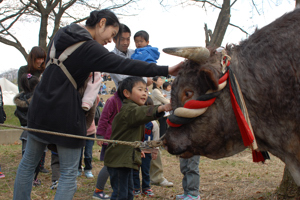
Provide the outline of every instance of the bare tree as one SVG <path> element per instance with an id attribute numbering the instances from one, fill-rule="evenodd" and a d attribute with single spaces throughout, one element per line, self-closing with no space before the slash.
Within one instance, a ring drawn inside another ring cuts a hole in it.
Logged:
<path id="1" fill-rule="evenodd" d="M 38 0 L 10 0 L 9 2 L 5 1 L 1 3 L 0 14 L 0 41 L 1 43 L 15 47 L 23 56 L 26 60 L 28 54 L 20 41 L 15 34 L 16 30 L 15 27 L 22 22 L 26 22 L 39 23 L 39 38 L 38 45 L 45 49 L 47 52 L 49 42 L 54 36 L 60 27 L 73 22 L 78 23 L 87 19 L 87 16 L 90 11 L 99 9 L 108 8 L 121 13 L 126 14 L 126 8 L 130 5 L 134 6 L 137 0 L 105 0 L 101 1 L 97 0 L 48 0 L 44 1 Z"/>
<path id="2" fill-rule="evenodd" d="M 211 6 L 216 8 L 220 10 L 217 21 L 216 23 L 213 31 L 207 27 L 207 24 L 204 25 L 205 35 L 206 46 L 221 46 L 223 40 L 226 32 L 227 28 L 229 25 L 239 29 L 247 35 L 250 35 L 245 30 L 238 25 L 237 25 L 230 23 L 231 14 L 230 11 L 231 9 L 237 1 L 238 0 L 234 0 L 231 4 L 231 0 L 223 0 L 222 4 L 221 5 L 215 0 L 207 1 L 209 0 L 192 0 L 198 3 L 202 3 L 202 7 L 206 10 L 206 6 Z"/>

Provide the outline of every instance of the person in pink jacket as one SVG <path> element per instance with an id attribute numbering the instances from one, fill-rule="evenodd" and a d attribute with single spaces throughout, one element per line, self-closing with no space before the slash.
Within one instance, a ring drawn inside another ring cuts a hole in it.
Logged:
<path id="1" fill-rule="evenodd" d="M 87 85 L 85 89 L 84 94 L 82 98 L 82 109 L 86 111 L 88 111 L 92 108 L 94 104 L 97 106 L 99 101 L 98 92 L 102 81 L 101 74 L 100 72 L 93 72 L 95 73 L 91 73 L 88 79 Z M 77 176 L 81 176 L 82 174 L 82 158 L 84 153 L 84 172 L 84 173 L 87 178 L 92 178 L 94 177 L 91 170 L 92 170 L 92 154 L 93 150 L 94 140 L 86 140 L 86 143 L 84 148 L 84 152 L 83 153 L 83 148 L 82 148 L 80 160 L 79 161 L 78 172 Z M 87 130 L 87 137 L 95 138 L 96 128 L 94 120 L 93 119 L 91 124 Z M 96 102 L 94 101 L 97 100 Z"/>
<path id="2" fill-rule="evenodd" d="M 114 93 L 114 96 L 110 97 L 106 102 L 101 114 L 98 124 L 97 133 L 96 131 L 97 138 L 99 138 L 110 139 L 112 132 L 111 125 L 112 127 L 112 122 L 116 114 L 119 113 L 122 106 L 122 102 L 120 98 L 119 97 L 118 92 Z M 110 197 L 104 193 L 104 187 L 106 183 L 109 176 L 109 174 L 105 165 L 101 170 L 98 175 L 96 186 L 96 188 L 94 192 L 93 197 L 103 199 L 109 199 Z M 108 144 L 101 141 L 97 141 L 97 145 L 102 146 L 100 157 L 100 161 L 104 161 L 104 155 Z"/>

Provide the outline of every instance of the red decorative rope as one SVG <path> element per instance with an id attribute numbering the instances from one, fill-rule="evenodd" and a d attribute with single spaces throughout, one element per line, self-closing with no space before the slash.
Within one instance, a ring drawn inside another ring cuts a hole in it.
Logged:
<path id="1" fill-rule="evenodd" d="M 181 124 L 177 124 L 173 123 L 168 119 L 167 118 L 167 122 L 169 126 L 174 127 L 179 127 L 183 125 Z"/>
<path id="2" fill-rule="evenodd" d="M 190 100 L 184 104 L 184 108 L 194 109 L 198 109 L 208 107 L 213 104 L 216 99 L 216 97 L 209 100 L 205 101 L 194 100 Z"/>

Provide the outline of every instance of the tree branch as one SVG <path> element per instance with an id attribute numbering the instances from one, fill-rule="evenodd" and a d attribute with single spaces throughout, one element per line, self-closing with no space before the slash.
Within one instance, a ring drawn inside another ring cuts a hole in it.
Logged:
<path id="1" fill-rule="evenodd" d="M 22 54 L 25 59 L 25 61 L 28 55 L 25 49 L 21 44 L 18 39 L 11 34 L 7 31 L 6 31 L 8 35 L 12 37 L 16 42 L 14 42 L 5 38 L 1 36 L 0 37 L 0 42 L 10 46 L 12 46 L 19 50 Z M 4 28 L 1 22 L 0 25 L 0 26 Z"/>
<path id="2" fill-rule="evenodd" d="M 194 0 L 192 1 L 198 2 L 202 2 L 203 4 L 207 3 L 219 9 L 223 8 L 221 7 L 216 5 L 209 1 L 205 0 Z"/>
<path id="3" fill-rule="evenodd" d="M 258 10 L 256 5 L 255 4 L 254 0 L 252 0 L 252 3 L 256 10 L 258 14 L 259 16 L 260 14 Z"/>
<path id="4" fill-rule="evenodd" d="M 238 1 L 236 0 L 229 6 L 231 7 Z"/>
<path id="5" fill-rule="evenodd" d="M 117 4 L 106 8 L 109 9 L 118 9 L 122 7 L 124 7 L 133 1 L 134 0 L 130 0 L 126 3 L 122 4 Z"/>
<path id="6" fill-rule="evenodd" d="M 249 33 L 240 27 L 231 23 L 228 24 L 239 29 L 243 32 L 244 32 L 248 37 Z"/>

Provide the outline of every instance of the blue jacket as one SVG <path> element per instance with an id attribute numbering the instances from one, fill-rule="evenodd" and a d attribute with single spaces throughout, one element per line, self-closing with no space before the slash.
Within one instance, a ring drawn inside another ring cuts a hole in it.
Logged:
<path id="1" fill-rule="evenodd" d="M 137 48 L 134 53 L 131 57 L 131 59 L 139 60 L 144 61 L 150 63 L 157 63 L 157 61 L 155 61 L 159 59 L 160 54 L 158 50 L 158 48 L 154 47 L 150 46 L 152 45 L 148 45 L 145 47 L 141 48 Z"/>

